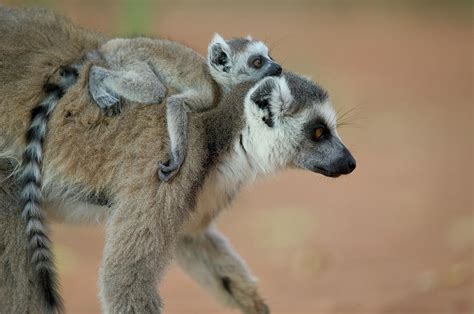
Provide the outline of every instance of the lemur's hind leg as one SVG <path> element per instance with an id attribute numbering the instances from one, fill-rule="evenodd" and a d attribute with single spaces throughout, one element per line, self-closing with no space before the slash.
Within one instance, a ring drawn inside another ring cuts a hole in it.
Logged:
<path id="1" fill-rule="evenodd" d="M 92 97 L 99 107 L 109 115 L 114 115 L 121 112 L 120 98 L 135 102 L 147 104 L 158 103 L 162 102 L 166 94 L 166 88 L 152 69 L 147 63 L 140 62 L 124 67 L 124 70 L 112 70 L 97 66 L 92 66 L 89 75 L 89 90 Z"/>
<path id="2" fill-rule="evenodd" d="M 176 254 L 178 262 L 183 269 L 200 284 L 205 287 L 222 303 L 230 306 L 239 308 L 243 313 L 250 314 L 269 314 L 269 309 L 258 292 L 256 282 L 245 263 L 232 249 L 225 238 L 217 231 L 212 228 L 198 235 L 186 236 L 180 240 L 177 247 Z"/>
<path id="3" fill-rule="evenodd" d="M 212 105 L 212 100 L 207 99 L 206 97 L 193 90 L 189 90 L 183 93 L 171 96 L 167 100 L 167 127 L 170 140 L 171 152 L 169 161 L 165 163 L 160 162 L 158 174 L 161 181 L 168 182 L 178 173 L 181 166 L 185 159 L 187 152 L 188 112 L 198 112 L 206 110 Z"/>

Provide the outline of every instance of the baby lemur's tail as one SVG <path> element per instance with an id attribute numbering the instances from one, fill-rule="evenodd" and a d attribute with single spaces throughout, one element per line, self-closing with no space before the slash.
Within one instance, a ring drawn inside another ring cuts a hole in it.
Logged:
<path id="1" fill-rule="evenodd" d="M 57 275 L 55 269 L 50 241 L 47 234 L 47 230 L 41 205 L 42 199 L 41 185 L 42 179 L 43 144 L 45 139 L 49 118 L 57 103 L 70 86 L 77 80 L 78 72 L 76 68 L 67 66 L 60 69 L 59 78 L 56 82 L 45 84 L 44 89 L 46 96 L 41 103 L 31 110 L 31 123 L 26 135 L 26 148 L 23 155 L 20 176 L 22 190 L 20 196 L 23 203 L 22 215 L 26 222 L 26 233 L 28 238 L 30 258 L 35 275 L 44 298 L 45 305 L 47 312 L 56 313 L 62 311 L 62 301 L 58 291 Z"/>

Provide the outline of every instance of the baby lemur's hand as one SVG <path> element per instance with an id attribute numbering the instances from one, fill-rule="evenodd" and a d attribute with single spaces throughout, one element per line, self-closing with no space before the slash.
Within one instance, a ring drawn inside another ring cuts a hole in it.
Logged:
<path id="1" fill-rule="evenodd" d="M 164 182 L 168 182 L 172 180 L 176 175 L 178 173 L 182 163 L 182 161 L 177 161 L 182 158 L 176 159 L 172 157 L 170 157 L 172 158 L 168 161 L 164 163 L 160 162 L 159 164 L 158 175 L 160 180 Z"/>
<path id="2" fill-rule="evenodd" d="M 89 92 L 93 99 L 101 110 L 108 116 L 114 116 L 120 114 L 122 110 L 122 108 L 119 95 L 112 90 L 105 86 L 104 81 L 108 74 L 108 70 L 97 66 L 92 66 L 89 73 Z"/>

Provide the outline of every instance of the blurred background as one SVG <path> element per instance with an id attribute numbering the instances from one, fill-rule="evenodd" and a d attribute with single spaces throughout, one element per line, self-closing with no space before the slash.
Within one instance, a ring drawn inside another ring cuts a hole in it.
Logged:
<path id="1" fill-rule="evenodd" d="M 51 0 L 47 1 L 1 1 L 11 5 L 38 5 L 50 7 L 70 17 L 78 24 L 113 36 L 146 35 L 168 38 L 184 43 L 204 54 L 214 31 L 227 38 L 249 34 L 268 43 L 274 57 L 288 69 L 309 76 L 329 90 L 333 102 L 348 125 L 338 131 L 357 159 L 358 167 L 352 175 L 334 180 L 302 171 L 288 171 L 260 181 L 244 190 L 231 209 L 220 217 L 219 226 L 260 279 L 260 289 L 274 313 L 474 313 L 473 120 L 473 1 L 467 1 L 217 1 L 133 1 Z M 53 229 L 53 240 L 56 245 L 63 293 L 68 313 L 98 313 L 100 309 L 97 297 L 97 277 L 104 237 L 103 227 L 55 225 Z M 166 313 L 236 313 L 220 306 L 174 265 L 161 285 Z"/>

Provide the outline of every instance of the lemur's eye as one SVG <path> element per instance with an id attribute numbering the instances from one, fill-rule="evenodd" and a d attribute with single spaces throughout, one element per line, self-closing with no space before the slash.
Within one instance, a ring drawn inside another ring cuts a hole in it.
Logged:
<path id="1" fill-rule="evenodd" d="M 312 134 L 312 136 L 314 140 L 318 140 L 322 138 L 325 132 L 325 128 L 322 126 L 317 126 L 319 127 L 315 128 Z"/>
<path id="2" fill-rule="evenodd" d="M 256 58 L 252 61 L 252 63 L 253 67 L 258 69 L 262 67 L 263 65 L 263 61 L 262 57 L 258 57 Z"/>

